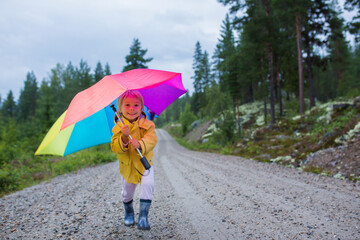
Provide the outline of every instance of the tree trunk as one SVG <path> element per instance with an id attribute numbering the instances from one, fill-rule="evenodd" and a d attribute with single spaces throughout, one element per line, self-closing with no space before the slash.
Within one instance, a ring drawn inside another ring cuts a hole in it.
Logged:
<path id="1" fill-rule="evenodd" d="M 269 61 L 269 65 L 270 83 L 270 107 L 271 121 L 271 125 L 275 124 L 275 109 L 274 90 L 274 82 L 273 59 L 273 55 L 272 46 L 270 42 L 268 47 Z"/>
<path id="2" fill-rule="evenodd" d="M 301 19 L 300 14 L 298 11 L 296 14 L 296 29 L 297 41 L 298 61 L 299 84 L 299 96 L 300 110 L 300 114 L 304 114 L 305 110 L 304 95 L 304 88 L 303 69 L 302 51 L 301 42 Z"/>
<path id="3" fill-rule="evenodd" d="M 267 108 L 266 97 L 264 97 L 264 118 L 265 126 L 267 123 Z"/>
<path id="4" fill-rule="evenodd" d="M 315 106 L 315 96 L 314 91 L 313 76 L 312 69 L 311 54 L 311 50 L 309 36 L 307 35 L 306 34 L 305 39 L 306 43 L 305 43 L 307 55 L 306 61 L 307 65 L 308 76 L 309 88 L 309 89 L 310 109 Z"/>
<path id="5" fill-rule="evenodd" d="M 249 86 L 249 100 L 250 102 L 254 102 L 254 96 L 253 85 L 252 82 Z"/>
<path id="6" fill-rule="evenodd" d="M 239 137 L 241 134 L 241 127 L 240 116 L 239 107 L 238 98 L 235 99 L 236 109 L 237 116 L 238 132 Z"/>
<path id="7" fill-rule="evenodd" d="M 282 99 L 281 86 L 280 71 L 279 60 L 277 60 L 276 66 L 276 70 L 277 86 L 278 93 L 279 107 L 279 115 L 280 117 L 283 116 L 283 110 Z"/>
<path id="8" fill-rule="evenodd" d="M 269 27 L 270 29 L 271 23 L 267 24 L 268 28 L 267 30 L 268 40 L 267 46 L 268 48 L 268 57 L 269 65 L 270 85 L 270 107 L 271 121 L 271 125 L 275 124 L 275 113 L 274 86 L 274 74 L 273 65 L 274 67 L 273 58 L 273 49 L 271 41 L 271 33 Z M 264 0 L 263 3 L 265 7 L 266 15 L 268 17 L 268 21 L 270 21 L 270 5 L 268 0 Z"/>

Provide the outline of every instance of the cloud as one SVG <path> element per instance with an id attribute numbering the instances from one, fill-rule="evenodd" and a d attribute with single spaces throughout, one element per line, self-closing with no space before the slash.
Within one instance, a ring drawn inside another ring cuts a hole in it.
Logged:
<path id="1" fill-rule="evenodd" d="M 182 72 L 186 89 L 192 89 L 192 57 L 196 41 L 200 41 L 204 49 L 212 54 L 219 34 L 221 22 L 225 17 L 226 9 L 214 0 L 189 0 L 175 1 L 155 0 L 151 1 L 145 0 L 94 0 L 90 1 L 80 0 L 75 1 L 65 0 L 52 1 L 42 0 L 23 1 L 19 0 L 3 0 L 0 4 L 0 93 L 3 100 L 11 88 L 17 99 L 28 71 L 34 71 L 38 82 L 47 77 L 50 69 L 58 63 L 67 64 L 70 60 L 76 67 L 82 58 L 94 69 L 97 61 L 110 64 L 113 73 L 120 73 L 125 63 L 125 59 L 134 38 L 139 38 L 142 48 L 148 49 L 147 57 L 154 57 L 153 61 L 149 63 L 149 67 L 159 69 Z"/>

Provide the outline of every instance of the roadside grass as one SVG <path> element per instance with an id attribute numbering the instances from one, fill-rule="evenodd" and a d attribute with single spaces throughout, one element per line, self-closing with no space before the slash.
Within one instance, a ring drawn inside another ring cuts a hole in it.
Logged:
<path id="1" fill-rule="evenodd" d="M 117 156 L 111 151 L 109 144 L 105 144 L 97 146 L 63 157 L 45 156 L 33 156 L 28 154 L 20 157 L 19 158 L 8 163 L 3 163 L 0 170 L 0 197 L 8 194 L 37 184 L 44 181 L 48 181 L 57 176 L 68 173 L 75 172 L 80 169 L 90 167 L 115 161 Z"/>

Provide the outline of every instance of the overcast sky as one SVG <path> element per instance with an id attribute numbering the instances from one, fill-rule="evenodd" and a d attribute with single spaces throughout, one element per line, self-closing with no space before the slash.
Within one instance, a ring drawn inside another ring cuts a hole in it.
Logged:
<path id="1" fill-rule="evenodd" d="M 48 77 L 50 70 L 58 63 L 66 65 L 70 60 L 74 66 L 78 66 L 81 59 L 87 61 L 93 71 L 99 60 L 104 66 L 107 61 L 113 74 L 121 72 L 125 63 L 125 59 L 134 38 L 139 38 L 142 49 L 148 49 L 146 57 L 153 57 L 153 61 L 147 64 L 150 68 L 178 72 L 182 73 L 183 81 L 186 89 L 193 91 L 192 80 L 193 72 L 192 67 L 193 55 L 196 41 L 200 42 L 203 50 L 207 51 L 212 57 L 220 32 L 220 27 L 228 9 L 215 0 L 70 0 L 0 0 L 0 94 L 3 101 L 7 96 L 8 92 L 12 89 L 16 102 L 24 83 L 27 72 L 33 71 L 39 84 L 43 79 Z"/>
<path id="2" fill-rule="evenodd" d="M 81 59 L 85 60 L 94 71 L 98 60 L 104 65 L 108 62 L 113 74 L 121 72 L 125 64 L 125 57 L 128 53 L 134 38 L 138 38 L 143 49 L 148 49 L 146 57 L 153 57 L 153 61 L 147 64 L 150 68 L 178 72 L 182 73 L 185 88 L 192 90 L 192 59 L 196 41 L 200 41 L 203 49 L 208 51 L 212 55 L 218 38 L 222 21 L 225 17 L 227 9 L 215 0 L 97 0 L 50 0 L 0 0 L 0 95 L 3 100 L 7 97 L 8 91 L 12 89 L 16 101 L 25 81 L 27 72 L 34 71 L 39 86 L 43 78 L 48 77 L 50 71 L 57 63 L 66 64 L 71 61 L 73 65 L 78 66 Z"/>

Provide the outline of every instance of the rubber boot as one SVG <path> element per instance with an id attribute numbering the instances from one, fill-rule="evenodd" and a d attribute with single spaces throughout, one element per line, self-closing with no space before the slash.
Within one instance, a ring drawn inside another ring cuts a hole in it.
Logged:
<path id="1" fill-rule="evenodd" d="M 138 223 L 138 229 L 145 230 L 150 230 L 150 226 L 148 222 L 148 215 L 151 203 L 151 200 L 148 200 L 140 199 L 140 209 Z"/>
<path id="2" fill-rule="evenodd" d="M 131 201 L 126 203 L 124 202 L 123 201 L 125 212 L 124 222 L 125 226 L 131 226 L 135 224 L 134 216 L 133 201 L 132 199 Z"/>

